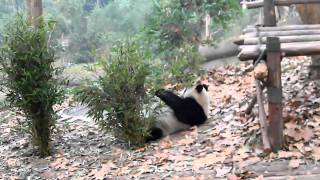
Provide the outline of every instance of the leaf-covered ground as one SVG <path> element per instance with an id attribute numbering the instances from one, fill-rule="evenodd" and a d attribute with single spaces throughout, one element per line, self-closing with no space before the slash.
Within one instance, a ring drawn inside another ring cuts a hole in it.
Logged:
<path id="1" fill-rule="evenodd" d="M 58 108 L 63 109 L 62 116 L 58 122 L 58 129 L 53 139 L 53 156 L 40 160 L 29 142 L 29 136 L 24 133 L 25 129 L 20 116 L 7 111 L 0 112 L 0 179 L 121 179 L 228 179 L 232 180 L 241 179 L 320 179 L 320 167 L 317 163 L 320 158 L 320 96 L 317 85 L 313 82 L 308 80 L 308 67 L 310 59 L 303 57 L 282 60 L 282 79 L 284 99 L 285 147 L 278 153 L 265 154 L 261 148 L 261 139 L 257 114 L 257 106 L 253 110 L 252 115 L 245 115 L 244 112 L 255 93 L 252 75 L 252 65 L 244 62 L 234 66 L 227 66 L 209 71 L 207 76 L 203 77 L 203 81 L 209 83 L 212 104 L 211 117 L 208 123 L 199 127 L 194 127 L 189 130 L 175 134 L 137 150 L 128 150 L 124 148 L 123 144 L 107 134 L 102 133 L 92 121 L 84 116 L 85 110 L 80 107 L 75 107 L 68 98 L 63 106 Z"/>

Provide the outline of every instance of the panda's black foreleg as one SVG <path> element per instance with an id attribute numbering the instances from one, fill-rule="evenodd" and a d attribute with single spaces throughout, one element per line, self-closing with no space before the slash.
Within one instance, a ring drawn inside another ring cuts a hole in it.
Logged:
<path id="1" fill-rule="evenodd" d="M 166 90 L 160 90 L 156 92 L 156 96 L 160 98 L 164 103 L 172 109 L 175 110 L 177 110 L 182 102 L 183 102 L 183 99 L 177 95 L 170 91 Z"/>

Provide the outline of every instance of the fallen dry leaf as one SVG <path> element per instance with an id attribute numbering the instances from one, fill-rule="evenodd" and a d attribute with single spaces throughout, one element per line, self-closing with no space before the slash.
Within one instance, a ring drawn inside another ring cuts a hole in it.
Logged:
<path id="1" fill-rule="evenodd" d="M 17 165 L 17 159 L 12 158 L 8 158 L 10 159 L 6 160 L 6 164 L 7 166 L 12 168 L 13 167 Z"/>
<path id="2" fill-rule="evenodd" d="M 314 135 L 313 130 L 309 128 L 304 128 L 306 129 L 302 129 L 301 132 L 301 136 L 305 141 L 306 142 L 310 140 Z"/>
<path id="3" fill-rule="evenodd" d="M 50 163 L 50 166 L 58 170 L 59 169 L 67 169 L 67 165 L 69 161 L 64 157 L 59 157 L 55 159 L 54 162 Z"/>
<path id="4" fill-rule="evenodd" d="M 197 126 L 193 126 L 191 129 L 191 131 L 189 131 L 189 136 L 194 137 L 194 138 L 198 137 L 198 127 Z"/>
<path id="5" fill-rule="evenodd" d="M 296 180 L 296 177 L 292 176 L 290 176 L 289 175 L 288 180 Z"/>
<path id="6" fill-rule="evenodd" d="M 180 172 L 186 171 L 187 166 L 186 168 L 186 163 L 182 161 L 181 162 L 175 163 L 174 168 L 173 166 L 173 171 Z"/>
<path id="7" fill-rule="evenodd" d="M 316 160 L 320 160 L 320 147 L 315 147 L 314 146 L 312 155 L 315 159 Z"/>
<path id="8" fill-rule="evenodd" d="M 156 160 L 152 163 L 155 164 L 161 164 L 168 160 L 169 156 L 169 154 L 167 153 L 158 153 L 153 156 L 156 157 Z"/>
<path id="9" fill-rule="evenodd" d="M 263 175 L 261 175 L 259 176 L 254 180 L 264 180 L 264 179 Z"/>
<path id="10" fill-rule="evenodd" d="M 285 129 L 284 133 L 295 140 L 296 141 L 298 141 L 302 139 L 302 136 L 300 132 L 294 129 Z"/>
<path id="11" fill-rule="evenodd" d="M 235 155 L 231 158 L 233 158 L 233 161 L 239 162 L 242 161 L 250 156 L 249 153 L 248 149 L 243 147 L 237 150 Z"/>
<path id="12" fill-rule="evenodd" d="M 241 178 L 235 175 L 228 175 L 227 178 L 229 180 L 240 180 Z"/>
<path id="13" fill-rule="evenodd" d="M 304 147 L 304 150 L 307 152 L 311 152 L 312 150 L 312 148 L 310 147 Z"/>
<path id="14" fill-rule="evenodd" d="M 222 166 L 224 167 L 219 168 L 221 167 L 215 168 L 216 173 L 216 177 L 220 178 L 225 177 L 225 175 L 229 173 L 231 171 L 232 167 Z"/>
<path id="15" fill-rule="evenodd" d="M 126 175 L 130 173 L 132 170 L 132 168 L 127 167 L 129 166 L 124 166 L 126 167 L 123 167 L 119 169 L 118 168 L 118 172 L 117 175 L 120 176 Z"/>
<path id="16" fill-rule="evenodd" d="M 221 162 L 222 163 L 225 159 L 225 157 L 223 156 L 217 156 L 217 154 L 210 154 L 205 157 L 196 159 L 193 162 L 193 168 L 194 170 L 198 170 L 200 168 L 205 167 L 216 164 L 217 162 Z"/>
<path id="17" fill-rule="evenodd" d="M 296 122 L 291 120 L 292 121 L 288 121 L 290 122 L 285 123 L 285 127 L 288 129 L 297 129 L 298 128 Z M 290 117 L 291 119 L 291 116 Z"/>
<path id="18" fill-rule="evenodd" d="M 45 171 L 41 174 L 41 176 L 42 178 L 47 179 L 54 179 L 56 175 L 54 175 L 56 174 L 51 171 L 47 171 L 49 170 Z"/>
<path id="19" fill-rule="evenodd" d="M 145 152 L 146 148 L 147 147 L 143 147 L 138 149 L 134 150 L 137 152 Z"/>
<path id="20" fill-rule="evenodd" d="M 205 180 L 207 179 L 203 176 L 195 176 L 197 177 L 193 176 L 189 176 L 183 177 L 179 176 L 176 176 L 172 177 L 172 180 Z"/>
<path id="21" fill-rule="evenodd" d="M 105 164 L 101 164 L 102 167 L 98 170 L 96 169 L 92 170 L 90 174 L 89 175 L 90 177 L 94 176 L 97 179 L 104 179 L 107 174 L 108 174 L 111 169 L 115 169 L 118 167 L 111 161 L 109 161 Z"/>
<path id="22" fill-rule="evenodd" d="M 225 106 L 231 102 L 231 100 L 232 96 L 230 95 L 226 95 L 223 97 L 223 101 Z"/>
<path id="23" fill-rule="evenodd" d="M 225 156 L 227 157 L 228 156 L 232 154 L 235 150 L 235 148 L 233 147 L 228 147 L 224 149 L 221 153 Z"/>
<path id="24" fill-rule="evenodd" d="M 165 138 L 160 140 L 159 145 L 160 148 L 163 149 L 168 149 L 172 147 L 173 145 L 173 144 L 169 137 L 167 137 Z"/>
<path id="25" fill-rule="evenodd" d="M 302 163 L 301 159 L 293 159 L 289 161 L 289 167 L 294 168 L 298 168 L 300 164 L 301 163 Z"/>
<path id="26" fill-rule="evenodd" d="M 168 159 L 175 162 L 184 161 L 192 160 L 193 158 L 189 156 L 184 155 L 180 155 L 174 156 L 176 155 L 170 155 Z"/>
<path id="27" fill-rule="evenodd" d="M 313 118 L 316 122 L 320 123 L 320 116 L 318 115 L 314 115 Z"/>
<path id="28" fill-rule="evenodd" d="M 286 158 L 297 157 L 298 158 L 304 156 L 299 152 L 295 152 L 283 151 L 279 151 L 278 153 L 278 157 L 281 158 Z"/>
<path id="29" fill-rule="evenodd" d="M 186 137 L 182 139 L 177 142 L 178 145 L 189 145 L 195 142 L 195 139 L 189 136 Z"/>
<path id="30" fill-rule="evenodd" d="M 256 163 L 260 161 L 261 159 L 258 157 L 251 157 L 246 160 L 242 161 L 239 162 L 239 166 L 240 168 L 244 168 L 245 167 Z"/>
<path id="31" fill-rule="evenodd" d="M 301 143 L 295 143 L 294 145 L 300 152 L 304 153 L 305 151 L 304 145 L 301 141 Z"/>

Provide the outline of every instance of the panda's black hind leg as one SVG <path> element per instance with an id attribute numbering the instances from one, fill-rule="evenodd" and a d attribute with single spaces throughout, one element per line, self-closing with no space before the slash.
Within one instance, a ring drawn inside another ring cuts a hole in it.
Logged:
<path id="1" fill-rule="evenodd" d="M 156 127 L 155 127 L 151 128 L 150 136 L 147 138 L 146 137 L 146 142 L 154 141 L 159 139 L 163 137 L 163 132 L 160 128 Z"/>

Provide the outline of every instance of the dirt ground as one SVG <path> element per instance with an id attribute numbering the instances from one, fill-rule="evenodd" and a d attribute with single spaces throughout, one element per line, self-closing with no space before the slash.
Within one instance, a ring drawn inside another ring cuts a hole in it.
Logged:
<path id="1" fill-rule="evenodd" d="M 59 112 L 60 118 L 57 123 L 57 129 L 52 141 L 53 156 L 43 159 L 39 159 L 30 142 L 22 118 L 19 114 L 4 110 L 0 111 L 0 179 L 141 179 L 271 179 L 320 179 L 320 166 L 318 165 L 320 157 L 320 96 L 317 85 L 308 79 L 308 67 L 310 59 L 303 57 L 282 60 L 282 75 L 285 129 L 284 134 L 285 146 L 280 152 L 267 154 L 263 152 L 262 147 L 259 123 L 257 117 L 257 106 L 251 115 L 244 114 L 248 104 L 254 95 L 255 91 L 252 75 L 252 65 L 248 63 L 239 63 L 217 68 L 209 68 L 207 75 L 203 77 L 203 82 L 208 83 L 211 97 L 211 108 L 210 119 L 205 125 L 197 127 L 175 134 L 136 150 L 128 150 L 123 143 L 119 141 L 109 134 L 101 132 L 92 120 L 84 115 L 87 109 L 74 103 L 71 97 L 67 99 Z"/>

